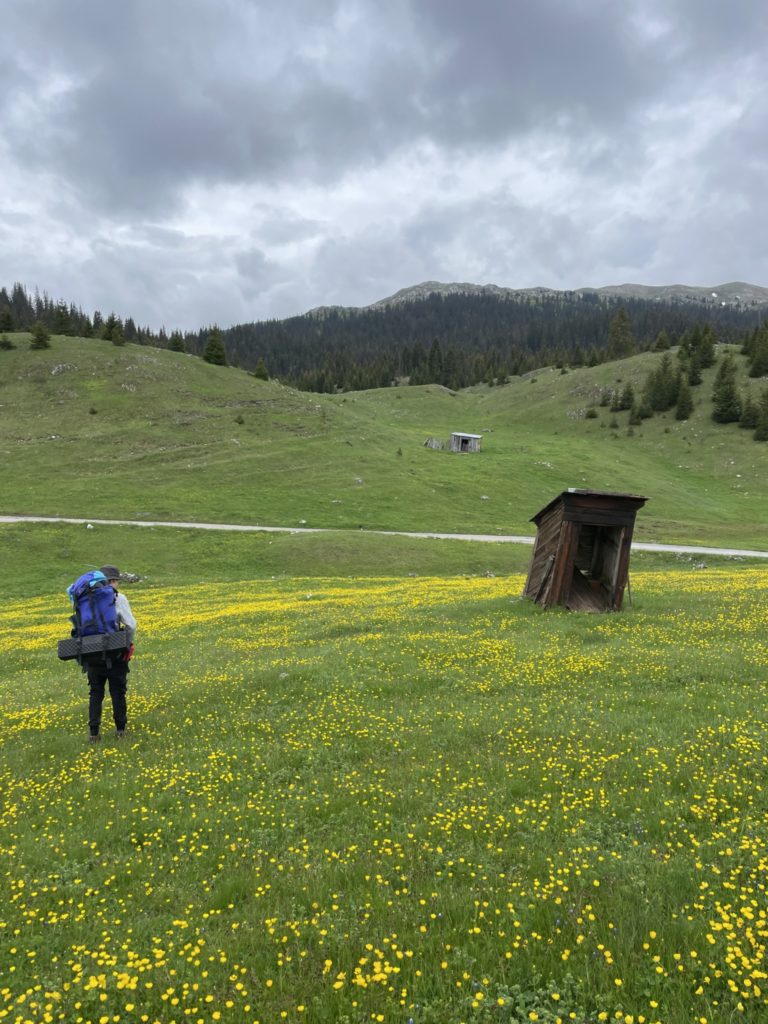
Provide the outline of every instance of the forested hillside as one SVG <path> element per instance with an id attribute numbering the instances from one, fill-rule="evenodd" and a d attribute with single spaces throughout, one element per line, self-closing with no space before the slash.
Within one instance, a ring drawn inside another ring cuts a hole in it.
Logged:
<path id="1" fill-rule="evenodd" d="M 483 381 L 493 383 L 547 365 L 592 365 L 651 349 L 662 335 L 662 347 L 682 342 L 690 331 L 709 327 L 714 341 L 743 344 L 759 325 L 766 309 L 757 305 L 669 299 L 664 300 L 588 292 L 560 292 L 537 290 L 527 293 L 473 292 L 434 292 L 417 299 L 360 309 L 323 309 L 287 319 L 240 324 L 222 330 L 209 326 L 184 334 L 138 327 L 132 318 L 85 314 L 80 308 L 36 293 L 33 298 L 17 283 L 10 292 L 0 288 L 0 331 L 28 330 L 38 321 L 57 334 L 107 338 L 118 345 L 126 341 L 193 353 L 213 362 L 226 362 L 306 390 L 328 393 L 388 386 L 396 381 L 414 384 L 439 383 L 456 390 Z M 215 346 L 207 351 L 213 335 Z"/>
<path id="2" fill-rule="evenodd" d="M 661 303 L 647 300 L 603 298 L 592 294 L 552 293 L 531 298 L 510 299 L 493 295 L 433 294 L 419 301 L 360 311 L 329 310 L 284 320 L 239 325 L 222 332 L 229 360 L 250 369 L 261 359 L 271 375 L 311 391 L 356 390 L 383 386 L 406 376 L 412 384 L 437 383 L 456 389 L 482 381 L 502 380 L 545 365 L 589 365 L 649 349 L 663 330 L 673 344 L 697 324 L 711 324 L 718 341 L 741 342 L 744 334 L 760 320 L 754 310 L 687 303 Z M 203 353 L 206 335 L 201 331 L 196 339 L 188 339 L 191 350 Z"/>

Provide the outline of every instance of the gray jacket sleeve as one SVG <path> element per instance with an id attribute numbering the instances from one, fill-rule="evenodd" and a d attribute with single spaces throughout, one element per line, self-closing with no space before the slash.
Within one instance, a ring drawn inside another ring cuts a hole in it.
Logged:
<path id="1" fill-rule="evenodd" d="M 128 601 L 124 594 L 118 593 L 116 599 L 115 607 L 117 614 L 118 622 L 124 626 L 128 634 L 128 640 L 130 644 L 134 643 L 137 627 L 136 620 L 132 612 Z"/>

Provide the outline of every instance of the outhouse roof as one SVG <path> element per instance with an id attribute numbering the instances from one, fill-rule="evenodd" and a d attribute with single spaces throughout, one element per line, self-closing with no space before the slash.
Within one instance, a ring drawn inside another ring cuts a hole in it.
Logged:
<path id="1" fill-rule="evenodd" d="M 531 522 L 537 522 L 555 505 L 559 503 L 568 504 L 570 499 L 574 499 L 581 504 L 603 509 L 612 507 L 638 510 L 649 499 L 644 496 L 620 492 L 603 491 L 575 488 L 569 488 L 555 497 L 535 515 L 531 518 Z M 579 499 L 587 499 L 580 502 Z"/>

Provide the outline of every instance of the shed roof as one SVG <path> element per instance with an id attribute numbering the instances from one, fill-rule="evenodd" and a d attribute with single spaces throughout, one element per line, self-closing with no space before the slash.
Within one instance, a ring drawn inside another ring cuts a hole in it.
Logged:
<path id="1" fill-rule="evenodd" d="M 592 505 L 596 508 L 604 508 L 612 506 L 639 509 L 648 499 L 647 497 L 628 493 L 574 488 L 569 488 L 555 497 L 529 520 L 537 523 L 553 506 L 559 503 L 567 504 L 570 498 L 587 500 L 582 504 Z"/>
<path id="2" fill-rule="evenodd" d="M 454 431 L 451 436 L 458 436 L 476 439 L 481 439 L 483 435 L 479 434 L 469 433 L 461 431 Z"/>

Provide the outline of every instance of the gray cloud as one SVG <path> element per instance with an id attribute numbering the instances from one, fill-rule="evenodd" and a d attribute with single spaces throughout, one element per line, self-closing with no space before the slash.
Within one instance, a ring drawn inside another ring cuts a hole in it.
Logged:
<path id="1" fill-rule="evenodd" d="M 0 51 L 0 284 L 19 279 L 86 306 L 108 307 L 152 325 L 185 326 L 287 315 L 325 303 L 362 304 L 423 278 L 486 279 L 502 284 L 600 285 L 631 277 L 647 283 L 687 279 L 768 278 L 761 237 L 766 211 L 766 5 L 760 0 L 725 6 L 717 0 L 587 0 L 577 5 L 561 0 L 492 0 L 471 6 L 457 0 L 300 0 L 280 6 L 257 0 L 140 0 L 113 5 L 96 0 L 6 0 Z"/>

